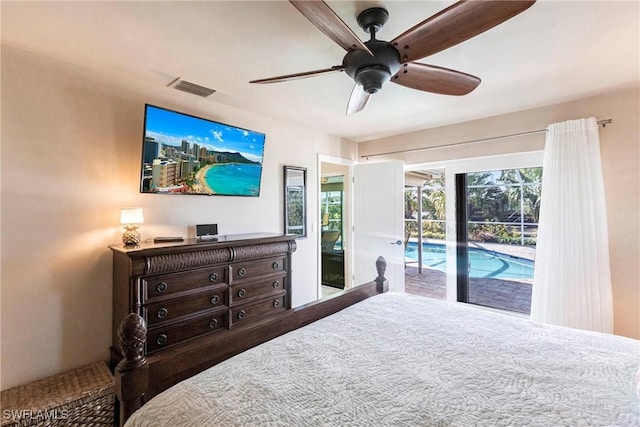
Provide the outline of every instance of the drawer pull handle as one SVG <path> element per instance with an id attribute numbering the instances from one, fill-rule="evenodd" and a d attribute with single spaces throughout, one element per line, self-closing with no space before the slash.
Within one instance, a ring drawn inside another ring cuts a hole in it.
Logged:
<path id="1" fill-rule="evenodd" d="M 272 284 L 272 286 L 275 288 L 279 288 L 280 286 L 280 282 L 276 280 L 276 282 L 275 280 Z"/>
<path id="2" fill-rule="evenodd" d="M 168 315 L 168 311 L 167 309 L 163 307 L 158 310 L 157 315 L 158 318 L 163 319 Z"/>
<path id="3" fill-rule="evenodd" d="M 211 304 L 215 305 L 216 304 L 220 301 L 220 297 L 218 295 L 214 295 L 210 300 Z"/>
<path id="4" fill-rule="evenodd" d="M 219 323 L 217 319 L 211 319 L 209 323 L 209 327 L 212 329 L 213 329 L 217 328 Z"/>
<path id="5" fill-rule="evenodd" d="M 214 273 L 210 274 L 209 278 L 210 282 L 215 282 L 217 281 L 219 277 L 217 273 Z"/>
<path id="6" fill-rule="evenodd" d="M 166 291 L 168 287 L 167 283 L 163 282 L 160 282 L 156 287 L 157 292 L 161 293 Z"/>
<path id="7" fill-rule="evenodd" d="M 244 289 L 240 289 L 237 294 L 240 298 L 244 297 L 246 294 L 246 290 Z"/>
<path id="8" fill-rule="evenodd" d="M 245 317 L 245 313 L 246 314 L 244 310 L 240 310 L 237 314 L 237 318 L 239 319 L 243 319 Z"/>
<path id="9" fill-rule="evenodd" d="M 272 268 L 275 269 L 279 269 L 280 267 L 280 263 L 276 261 L 272 263 Z"/>
<path id="10" fill-rule="evenodd" d="M 280 301 L 278 300 L 274 300 L 273 303 L 273 307 L 277 308 L 278 307 L 280 306 Z"/>
<path id="11" fill-rule="evenodd" d="M 166 334 L 160 334 L 157 339 L 156 342 L 158 345 L 165 345 L 168 340 L 168 338 Z"/>
<path id="12" fill-rule="evenodd" d="M 238 273 L 237 271 L 238 276 L 244 276 L 246 274 L 246 270 L 245 268 L 242 268 L 238 269 Z"/>

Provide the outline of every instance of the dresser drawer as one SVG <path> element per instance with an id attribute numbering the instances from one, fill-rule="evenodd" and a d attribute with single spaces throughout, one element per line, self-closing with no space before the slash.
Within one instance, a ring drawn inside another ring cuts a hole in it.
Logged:
<path id="1" fill-rule="evenodd" d="M 231 278 L 229 283 L 254 279 L 266 275 L 273 273 L 281 273 L 285 272 L 285 257 L 278 257 L 276 258 L 265 259 L 238 263 L 230 265 L 230 274 Z"/>
<path id="2" fill-rule="evenodd" d="M 258 298 L 271 294 L 277 294 L 282 292 L 285 288 L 285 280 L 286 276 L 277 276 L 266 279 L 249 282 L 244 282 L 234 285 L 229 288 L 229 305 L 232 306 L 251 301 Z"/>
<path id="3" fill-rule="evenodd" d="M 230 309 L 230 317 L 229 321 L 231 327 L 247 321 L 255 317 L 267 316 L 271 314 L 280 312 L 286 310 L 286 292 L 254 303 L 239 306 Z"/>
<path id="4" fill-rule="evenodd" d="M 163 322 L 175 320 L 182 316 L 217 307 L 226 307 L 226 297 L 227 285 L 222 286 L 209 291 L 190 296 L 162 301 L 150 304 L 146 304 L 143 308 L 147 322 L 150 326 Z"/>
<path id="5" fill-rule="evenodd" d="M 198 290 L 201 288 L 217 284 L 227 283 L 226 266 L 218 267 L 188 272 L 149 277 L 142 277 L 143 293 L 143 303 L 149 300 L 160 299 L 168 295 L 178 294 L 176 293 Z"/>
<path id="6" fill-rule="evenodd" d="M 150 328 L 147 333 L 146 352 L 151 353 L 179 343 L 188 339 L 225 328 L 226 326 L 227 310 L 195 318 L 188 321 L 162 327 Z"/>

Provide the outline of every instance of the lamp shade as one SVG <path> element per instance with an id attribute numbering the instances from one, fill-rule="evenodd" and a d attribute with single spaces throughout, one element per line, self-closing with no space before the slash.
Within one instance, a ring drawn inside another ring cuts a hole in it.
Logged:
<path id="1" fill-rule="evenodd" d="M 120 221 L 122 225 L 129 224 L 141 224 L 144 222 L 143 217 L 143 208 L 130 207 L 132 208 L 121 208 L 121 217 Z"/>

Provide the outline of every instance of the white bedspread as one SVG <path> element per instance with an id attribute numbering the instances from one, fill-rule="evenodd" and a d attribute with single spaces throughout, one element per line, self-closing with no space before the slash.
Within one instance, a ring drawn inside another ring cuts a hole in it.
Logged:
<path id="1" fill-rule="evenodd" d="M 523 319 L 412 295 L 389 293 L 374 297 L 327 318 L 263 344 L 197 375 L 158 395 L 132 416 L 126 426 L 221 426 L 545 426 L 640 426 L 636 378 L 640 360 L 640 341 L 615 336 L 539 325 Z"/>

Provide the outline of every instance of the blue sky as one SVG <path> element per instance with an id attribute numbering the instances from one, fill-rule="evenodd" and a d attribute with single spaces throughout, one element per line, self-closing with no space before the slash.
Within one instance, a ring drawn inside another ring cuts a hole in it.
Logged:
<path id="1" fill-rule="evenodd" d="M 195 143 L 213 150 L 219 151 L 238 152 L 249 160 L 262 162 L 265 136 L 260 133 L 238 128 L 232 126 L 194 117 L 149 105 L 147 104 L 145 136 L 153 137 L 161 143 L 180 147 L 182 140 L 186 140 L 193 144 Z"/>

